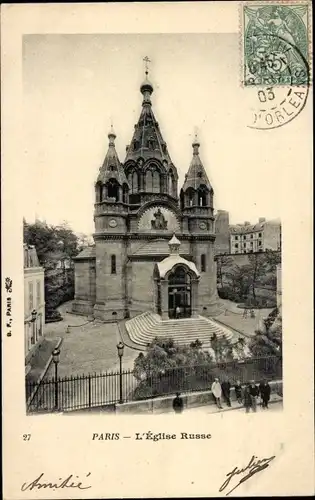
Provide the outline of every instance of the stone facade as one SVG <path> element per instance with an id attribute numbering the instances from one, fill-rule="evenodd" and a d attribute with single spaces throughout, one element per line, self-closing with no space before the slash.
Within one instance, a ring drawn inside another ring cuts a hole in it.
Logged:
<path id="1" fill-rule="evenodd" d="M 30 356 L 36 349 L 43 335 L 43 330 L 45 322 L 45 306 L 44 283 L 44 270 L 39 263 L 35 247 L 30 245 L 24 244 L 23 248 L 24 252 L 24 339 L 25 361 L 27 363 Z"/>
<path id="2" fill-rule="evenodd" d="M 146 311 L 158 311 L 164 317 L 172 316 L 177 306 L 186 317 L 201 314 L 211 315 L 217 313 L 216 270 L 214 260 L 214 248 L 215 236 L 213 206 L 213 191 L 199 155 L 200 145 L 196 137 L 193 143 L 193 156 L 183 186 L 178 197 L 178 174 L 152 110 L 151 96 L 153 92 L 153 85 L 146 79 L 140 89 L 143 96 L 142 110 L 130 144 L 126 149 L 126 158 L 122 164 L 119 160 L 115 147 L 116 135 L 112 128 L 109 134 L 109 148 L 95 184 L 94 237 L 95 245 L 87 248 L 75 258 L 75 298 L 72 312 L 93 316 L 104 321 L 113 321 L 135 316 Z M 179 243 L 178 261 L 174 264 L 172 285 L 160 281 L 156 266 L 169 256 L 168 242 L 175 233 Z M 193 263 L 198 271 L 198 277 L 189 273 L 190 266 L 180 259 Z M 178 287 L 175 280 L 179 278 Z M 161 294 L 162 287 L 165 293 Z"/>

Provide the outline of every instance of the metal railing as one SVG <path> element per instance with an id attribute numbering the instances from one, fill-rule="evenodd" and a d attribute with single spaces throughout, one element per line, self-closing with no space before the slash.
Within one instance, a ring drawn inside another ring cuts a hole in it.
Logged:
<path id="1" fill-rule="evenodd" d="M 262 379 L 273 380 L 282 380 L 282 359 L 276 356 L 269 357 L 251 358 L 241 361 L 235 361 L 215 363 L 204 365 L 186 366 L 157 371 L 151 370 L 145 373 L 137 373 L 133 370 L 129 370 L 74 376 L 62 378 L 43 379 L 40 383 L 26 383 L 27 413 L 42 412 L 67 411 L 85 409 L 114 405 L 121 401 L 125 402 L 146 399 L 173 394 L 178 391 L 183 393 L 209 390 L 215 377 L 221 380 L 227 377 L 232 385 L 238 380 L 243 384 L 252 380 L 259 383 Z M 122 386 L 122 394 L 119 393 Z"/>

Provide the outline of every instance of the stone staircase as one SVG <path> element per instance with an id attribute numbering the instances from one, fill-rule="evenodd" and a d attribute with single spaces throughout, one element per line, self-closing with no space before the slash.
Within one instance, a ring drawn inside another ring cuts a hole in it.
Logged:
<path id="1" fill-rule="evenodd" d="M 237 341 L 237 336 L 234 332 L 210 319 L 200 316 L 196 318 L 191 318 L 172 320 L 162 320 L 159 315 L 150 312 L 146 312 L 133 318 L 125 323 L 125 327 L 132 342 L 140 346 L 146 346 L 153 341 L 154 337 L 172 338 L 178 345 L 189 345 L 190 343 L 199 339 L 202 343 L 204 347 L 210 347 L 210 338 L 214 333 L 219 337 L 224 337 L 233 343 Z"/>

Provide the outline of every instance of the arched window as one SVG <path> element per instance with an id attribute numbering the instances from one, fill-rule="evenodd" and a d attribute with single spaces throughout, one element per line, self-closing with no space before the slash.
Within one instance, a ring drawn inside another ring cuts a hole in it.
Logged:
<path id="1" fill-rule="evenodd" d="M 173 286 L 188 285 L 190 284 L 190 277 L 185 268 L 181 266 L 177 266 L 173 272 L 169 275 L 168 282 L 169 286 Z"/>
<path id="2" fill-rule="evenodd" d="M 135 170 L 131 170 L 128 174 L 127 179 L 128 177 L 128 181 L 130 188 L 130 193 L 138 193 L 139 187 L 139 179 L 138 172 Z"/>
<path id="3" fill-rule="evenodd" d="M 208 190 L 205 185 L 201 185 L 198 190 L 198 206 L 207 206 Z"/>
<path id="4" fill-rule="evenodd" d="M 145 190 L 148 192 L 152 192 L 153 190 L 153 174 L 152 170 L 147 170 L 145 178 Z"/>
<path id="5" fill-rule="evenodd" d="M 154 170 L 152 174 L 152 191 L 155 193 L 160 193 L 160 175 L 158 171 L 156 170 Z"/>
<path id="6" fill-rule="evenodd" d="M 203 254 L 201 256 L 201 272 L 206 272 L 206 256 L 207 255 Z"/>
<path id="7" fill-rule="evenodd" d="M 107 197 L 110 198 L 114 198 L 116 202 L 119 201 L 119 185 L 116 179 L 110 179 L 107 184 Z"/>
<path id="8" fill-rule="evenodd" d="M 115 255 L 111 255 L 111 274 L 116 274 L 116 257 Z"/>
<path id="9" fill-rule="evenodd" d="M 187 189 L 186 194 L 186 204 L 187 206 L 191 206 L 195 205 L 195 190 L 191 187 Z"/>

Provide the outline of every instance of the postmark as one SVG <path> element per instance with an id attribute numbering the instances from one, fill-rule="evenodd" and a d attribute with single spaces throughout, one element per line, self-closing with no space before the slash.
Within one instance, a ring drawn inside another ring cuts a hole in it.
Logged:
<path id="1" fill-rule="evenodd" d="M 265 3 L 251 3 L 242 5 L 242 31 L 243 63 L 242 82 L 247 94 L 251 116 L 247 127 L 264 130 L 277 128 L 289 123 L 300 114 L 306 105 L 310 83 L 310 63 L 311 57 L 309 51 L 310 44 L 308 4 L 298 4 L 291 2 L 283 4 Z"/>
<path id="2" fill-rule="evenodd" d="M 250 86 L 309 85 L 309 64 L 310 60 L 309 43 L 309 4 L 298 4 L 289 2 L 285 4 L 281 3 L 264 4 L 260 3 L 254 4 L 244 4 L 242 8 L 243 68 L 243 82 L 245 87 Z"/>

